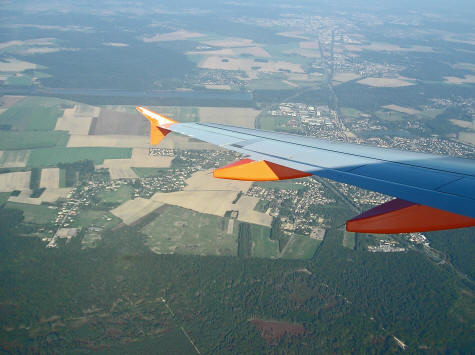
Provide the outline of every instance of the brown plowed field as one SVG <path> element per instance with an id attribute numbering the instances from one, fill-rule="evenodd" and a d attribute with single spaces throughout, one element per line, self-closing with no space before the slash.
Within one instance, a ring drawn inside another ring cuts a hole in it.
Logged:
<path id="1" fill-rule="evenodd" d="M 140 136 L 149 134 L 149 126 L 148 121 L 135 112 L 122 112 L 104 109 L 103 108 L 98 118 L 94 120 L 89 134 L 94 135 L 131 135 Z"/>

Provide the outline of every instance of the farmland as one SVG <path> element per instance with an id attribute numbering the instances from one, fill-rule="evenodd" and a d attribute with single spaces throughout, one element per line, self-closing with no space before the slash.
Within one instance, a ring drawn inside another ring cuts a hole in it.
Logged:
<path id="1" fill-rule="evenodd" d="M 356 244 L 356 234 L 357 233 L 344 231 L 343 234 L 343 240 L 342 242 L 344 247 L 351 249 L 354 249 Z"/>
<path id="2" fill-rule="evenodd" d="M 122 203 L 127 201 L 130 200 L 133 194 L 133 189 L 131 186 L 127 185 L 122 185 L 115 191 L 104 191 L 100 193 L 99 193 L 97 197 L 102 201 L 100 202 L 109 203 Z"/>
<path id="3" fill-rule="evenodd" d="M 14 151 L 0 151 L 0 168 L 18 168 L 25 167 L 29 156 L 30 152 L 29 150 L 18 150 Z"/>
<path id="4" fill-rule="evenodd" d="M 135 223 L 144 217 L 161 207 L 163 203 L 158 202 L 147 199 L 141 198 L 135 198 L 134 200 L 130 200 L 125 202 L 116 208 L 110 211 L 111 213 L 122 220 L 125 225 L 131 225 Z"/>
<path id="5" fill-rule="evenodd" d="M 48 98 L 36 97 L 27 97 L 8 109 L 8 110 L 0 115 L 0 124 L 7 124 L 12 126 L 13 128 L 21 130 L 27 130 L 44 131 L 53 130 L 55 127 L 57 119 L 62 115 L 63 111 L 60 107 L 61 105 L 65 106 L 66 102 L 61 100 Z"/>
<path id="6" fill-rule="evenodd" d="M 312 258 L 321 242 L 321 241 L 304 236 L 297 235 L 293 235 L 284 249 L 282 253 L 281 257 L 285 259 L 308 259 Z"/>
<path id="7" fill-rule="evenodd" d="M 27 204 L 12 202 L 7 202 L 5 207 L 10 208 L 14 208 L 22 210 L 25 218 L 25 222 L 40 224 L 44 224 L 49 221 L 54 219 L 56 216 L 56 209 L 51 209 L 46 206 L 42 205 L 35 205 Z"/>
<path id="8" fill-rule="evenodd" d="M 127 148 L 97 148 L 81 147 L 79 148 L 53 148 L 39 149 L 32 151 L 29 157 L 27 165 L 28 167 L 32 167 L 55 166 L 60 163 L 71 163 L 83 160 L 90 160 L 97 164 L 102 164 L 105 159 L 126 159 L 131 157 L 131 149 Z"/>
<path id="9" fill-rule="evenodd" d="M 252 256 L 260 258 L 279 258 L 279 245 L 278 241 L 272 240 L 269 238 L 270 232 L 270 228 L 265 227 L 256 225 L 251 225 L 252 245 Z"/>
<path id="10" fill-rule="evenodd" d="M 72 225 L 72 227 L 97 227 L 101 228 L 108 229 L 112 228 L 117 225 L 120 224 L 120 220 L 109 212 L 102 210 L 85 209 L 80 211 L 79 217 Z"/>
<path id="11" fill-rule="evenodd" d="M 142 229 L 142 232 L 149 236 L 146 244 L 155 252 L 159 254 L 182 254 L 205 255 L 236 255 L 237 251 L 237 236 L 235 231 L 231 234 L 227 234 L 227 228 L 228 220 L 225 218 L 204 214 L 174 206 L 170 206 L 162 209 L 160 214 L 156 219 Z"/>
<path id="12" fill-rule="evenodd" d="M 36 132 L 28 131 L 19 132 L 13 131 L 0 131 L 0 150 L 16 150 L 27 149 L 46 148 L 58 146 L 65 146 L 68 139 L 68 136 L 66 132 L 54 131 L 34 131 Z"/>

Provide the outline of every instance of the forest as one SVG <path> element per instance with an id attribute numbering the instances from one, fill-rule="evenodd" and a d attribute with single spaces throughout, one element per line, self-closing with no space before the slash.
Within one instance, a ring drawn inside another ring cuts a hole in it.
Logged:
<path id="1" fill-rule="evenodd" d="M 17 225 L 22 220 L 21 211 L 3 208 L 0 212 L 1 231 L 0 270 L 0 303 L 1 321 L 0 350 L 10 352 L 47 352 L 96 351 L 116 353 L 144 352 L 152 348 L 173 349 L 178 352 L 190 352 L 190 344 L 180 330 L 182 325 L 202 353 L 244 353 L 249 352 L 282 353 L 348 353 L 356 350 L 370 353 L 393 352 L 400 350 L 392 336 L 399 338 L 413 351 L 468 353 L 474 346 L 473 285 L 464 281 L 447 265 L 434 263 L 416 251 L 382 254 L 342 248 L 342 230 L 329 230 L 317 253 L 309 261 L 269 260 L 252 258 L 163 255 L 153 254 L 144 244 L 145 236 L 138 232 L 140 225 L 108 231 L 94 249 L 81 249 L 80 236 L 56 249 L 46 249 L 38 239 L 19 237 Z M 306 331 L 294 335 L 287 333 L 270 339 L 263 337 L 255 324 L 256 319 L 304 327 Z M 248 234 L 243 226 L 242 239 Z"/>

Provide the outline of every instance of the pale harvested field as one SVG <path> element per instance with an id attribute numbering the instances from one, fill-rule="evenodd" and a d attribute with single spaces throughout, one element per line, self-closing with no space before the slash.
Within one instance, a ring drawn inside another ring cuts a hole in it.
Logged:
<path id="1" fill-rule="evenodd" d="M 306 74 L 288 73 L 286 76 L 288 80 L 299 81 L 304 81 L 315 80 L 319 80 L 317 79 L 323 75 L 319 73 Z"/>
<path id="2" fill-rule="evenodd" d="M 238 47 L 226 48 L 217 50 L 201 51 L 195 51 L 187 52 L 187 54 L 194 55 L 218 56 L 224 56 L 226 57 L 230 56 L 232 57 L 244 55 L 251 55 L 257 57 L 271 58 L 271 56 L 266 50 L 261 47 L 255 46 L 248 47 Z"/>
<path id="3" fill-rule="evenodd" d="M 235 199 L 240 191 L 247 191 L 252 184 L 252 182 L 219 179 L 214 179 L 212 175 L 212 170 L 200 171 L 196 173 L 186 181 L 187 185 L 183 191 L 168 193 L 157 193 L 152 196 L 152 200 L 193 210 L 201 213 L 205 213 L 223 217 L 226 211 L 235 210 L 239 211 L 238 220 L 266 226 L 270 226 L 272 221 L 272 217 L 266 214 L 253 210 L 259 199 L 242 195 L 236 204 L 232 203 Z"/>
<path id="4" fill-rule="evenodd" d="M 221 84 L 206 84 L 204 85 L 207 89 L 216 90 L 224 90 L 228 91 L 232 89 L 231 88 L 229 85 Z"/>
<path id="5" fill-rule="evenodd" d="M 154 211 L 163 205 L 163 203 L 154 200 L 150 200 L 141 198 L 136 198 L 136 199 L 128 201 L 119 206 L 111 211 L 112 214 L 121 219 L 126 225 L 130 225 Z"/>
<path id="6" fill-rule="evenodd" d="M 236 38 L 228 38 L 230 39 L 220 40 L 204 41 L 203 43 L 211 46 L 218 47 L 240 47 L 251 46 L 255 46 L 255 44 L 252 40 L 248 39 Z"/>
<path id="7" fill-rule="evenodd" d="M 212 174 L 212 170 L 208 170 L 206 171 L 199 171 L 195 173 L 189 178 L 186 181 L 185 191 L 203 191 L 207 190 L 214 191 L 234 191 L 232 192 L 247 191 L 251 186 L 253 182 L 247 181 L 243 181 L 223 179 L 218 179 L 214 178 Z"/>
<path id="8" fill-rule="evenodd" d="M 384 108 L 395 111 L 408 114 L 411 115 L 415 115 L 420 113 L 420 111 L 412 108 L 404 107 L 392 104 L 391 105 L 381 106 Z"/>
<path id="9" fill-rule="evenodd" d="M 295 84 L 291 82 L 290 82 L 287 80 L 282 80 L 282 82 L 290 86 L 295 88 L 299 86 Z"/>
<path id="10" fill-rule="evenodd" d="M 308 49 L 300 48 L 298 49 L 293 49 L 284 51 L 285 54 L 295 54 L 308 58 L 320 58 L 320 54 L 318 50 L 312 49 Z"/>
<path id="11" fill-rule="evenodd" d="M 24 204 L 39 205 L 43 202 L 41 198 L 32 198 L 30 197 L 31 191 L 29 190 L 24 190 L 17 196 L 10 196 L 8 200 L 10 202 L 20 203 Z"/>
<path id="12" fill-rule="evenodd" d="M 38 54 L 42 54 L 58 52 L 62 50 L 66 50 L 64 48 L 52 47 L 35 47 L 31 48 L 23 49 L 17 52 L 19 54 L 25 55 Z"/>
<path id="13" fill-rule="evenodd" d="M 133 179 L 137 178 L 137 176 L 133 170 L 129 167 L 110 167 L 109 169 L 110 177 L 112 180 L 119 179 Z"/>
<path id="14" fill-rule="evenodd" d="M 196 55 L 215 56 L 235 56 L 236 54 L 234 53 L 232 48 L 226 48 L 222 49 L 212 50 L 198 51 L 194 51 L 186 52 L 187 55 Z"/>
<path id="15" fill-rule="evenodd" d="M 474 84 L 475 82 L 475 75 L 465 75 L 465 77 L 464 78 L 448 76 L 449 77 L 444 77 L 446 83 L 453 84 Z"/>
<path id="16" fill-rule="evenodd" d="M 73 107 L 64 110 L 63 116 L 58 119 L 54 130 L 63 130 L 68 132 L 73 135 L 88 135 L 92 121 L 94 117 L 98 117 L 100 113 L 100 108 L 92 106 L 80 104 Z"/>
<path id="17" fill-rule="evenodd" d="M 240 70 L 244 71 L 249 75 L 251 79 L 256 77 L 256 72 L 262 72 L 275 73 L 284 70 L 296 73 L 305 73 L 300 64 L 296 64 L 288 62 L 282 61 L 254 62 L 254 60 L 247 58 L 227 58 L 216 56 L 209 56 L 199 64 L 199 67 L 208 69 L 231 70 Z"/>
<path id="18" fill-rule="evenodd" d="M 238 220 L 252 224 L 256 224 L 270 227 L 272 223 L 272 216 L 262 212 L 254 211 L 254 208 L 259 201 L 259 198 L 250 196 L 241 196 L 237 203 L 235 204 L 236 208 L 235 209 L 239 211 Z"/>
<path id="19" fill-rule="evenodd" d="M 232 51 L 237 55 L 243 55 L 243 54 L 247 55 L 251 55 L 257 57 L 259 57 L 270 58 L 271 56 L 266 50 L 261 47 L 255 46 L 251 47 L 243 47 L 233 48 Z"/>
<path id="20" fill-rule="evenodd" d="M 245 222 L 253 223 L 266 226 L 270 226 L 273 218 L 267 214 L 251 210 L 255 207 L 254 201 L 245 199 L 240 203 L 232 204 L 232 202 L 237 196 L 238 192 L 234 191 L 181 191 L 170 193 L 157 193 L 152 196 L 152 200 L 167 204 L 178 206 L 199 212 L 223 217 L 226 211 L 235 210 L 239 211 L 238 220 Z M 244 197 L 243 195 L 240 200 Z"/>
<path id="21" fill-rule="evenodd" d="M 364 85 L 366 85 L 376 87 L 401 87 L 414 85 L 413 83 L 399 79 L 393 78 L 366 78 L 359 81 L 357 82 Z"/>
<path id="22" fill-rule="evenodd" d="M 238 192 L 234 191 L 177 191 L 179 192 L 167 193 L 157 193 L 152 196 L 152 200 L 167 204 L 174 205 L 193 210 L 201 213 L 205 213 L 220 216 L 224 216 L 225 212 L 232 209 L 231 207 L 231 203 L 237 196 Z"/>
<path id="23" fill-rule="evenodd" d="M 47 188 L 42 194 L 39 199 L 43 202 L 47 202 L 51 203 L 55 202 L 60 198 L 65 198 L 71 193 L 72 189 L 73 188 Z"/>
<path id="24" fill-rule="evenodd" d="M 182 29 L 177 31 L 168 33 L 158 34 L 152 37 L 147 37 L 142 40 L 145 42 L 154 42 L 171 41 L 184 40 L 192 38 L 202 37 L 205 35 L 195 32 L 190 32 Z"/>
<path id="25" fill-rule="evenodd" d="M 333 80 L 335 81 L 342 82 L 346 82 L 360 78 L 360 75 L 356 74 L 357 73 L 346 72 L 344 73 L 338 73 L 333 76 Z"/>
<path id="26" fill-rule="evenodd" d="M 283 32 L 277 33 L 278 35 L 291 38 L 294 38 L 306 40 L 310 39 L 302 32 L 300 31 L 290 31 L 288 32 Z"/>
<path id="27" fill-rule="evenodd" d="M 150 156 L 148 149 L 134 148 L 132 151 L 132 155 L 130 159 L 106 159 L 102 165 L 98 166 L 98 168 L 106 168 L 113 169 L 137 167 L 138 168 L 144 167 L 163 168 L 169 168 L 174 157 L 166 156 Z"/>
<path id="28" fill-rule="evenodd" d="M 28 190 L 30 181 L 31 172 L 30 171 L 26 172 L 16 172 L 10 173 L 0 174 L 0 192 L 9 192 L 15 190 Z"/>
<path id="29" fill-rule="evenodd" d="M 59 168 L 45 168 L 41 170 L 41 176 L 40 187 L 43 188 L 59 188 L 60 170 Z"/>
<path id="30" fill-rule="evenodd" d="M 475 131 L 475 120 L 471 122 L 469 121 L 455 119 L 451 119 L 449 120 L 451 123 L 463 128 L 474 129 Z M 0 158 L 1 160 L 1 156 Z"/>
<path id="31" fill-rule="evenodd" d="M 305 49 L 318 49 L 318 42 L 314 41 L 307 41 L 303 42 L 300 42 L 299 44 L 300 48 Z"/>
<path id="32" fill-rule="evenodd" d="M 6 59 L 6 61 L 0 61 L 0 72 L 22 72 L 26 70 L 36 69 L 37 65 L 33 63 L 18 60 L 14 59 Z"/>
<path id="33" fill-rule="evenodd" d="M 199 107 L 200 122 L 209 122 L 226 124 L 233 125 L 250 128 L 254 128 L 255 120 L 260 111 L 250 108 L 243 108 L 221 107 Z"/>
<path id="34" fill-rule="evenodd" d="M 117 42 L 103 42 L 105 43 L 101 43 L 106 46 L 119 47 L 128 47 L 129 45 L 125 43 Z"/>
<path id="35" fill-rule="evenodd" d="M 10 168 L 25 167 L 28 160 L 30 154 L 30 150 L 20 150 L 16 151 L 0 151 L 0 168 Z"/>
<path id="36" fill-rule="evenodd" d="M 452 66 L 454 67 L 452 68 L 459 69 L 474 71 L 475 73 L 475 64 L 471 63 L 458 63 Z"/>
<path id="37" fill-rule="evenodd" d="M 475 145 L 475 133 L 467 132 L 460 132 L 459 135 L 459 139 L 460 141 L 474 145 Z"/>
<path id="38" fill-rule="evenodd" d="M 134 136 L 112 135 L 71 135 L 68 142 L 67 147 L 115 147 L 136 148 L 134 147 L 142 148 L 149 147 L 150 145 L 148 137 L 142 136 Z"/>
<path id="39" fill-rule="evenodd" d="M 25 96 L 6 95 L 5 95 L 0 98 L 1 102 L 2 108 L 7 108 L 7 109 L 14 105 L 21 100 L 25 98 Z"/>
<path id="40" fill-rule="evenodd" d="M 386 43 L 379 43 L 375 42 L 368 45 L 346 45 L 344 46 L 347 50 L 352 51 L 361 51 L 364 49 L 374 51 L 380 51 L 403 52 L 433 52 L 433 49 L 431 47 L 423 46 L 416 45 L 416 46 L 405 47 L 401 47 L 397 45 Z"/>

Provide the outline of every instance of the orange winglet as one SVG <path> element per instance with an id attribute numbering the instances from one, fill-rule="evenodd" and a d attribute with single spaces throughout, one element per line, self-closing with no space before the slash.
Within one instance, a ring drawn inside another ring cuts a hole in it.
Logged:
<path id="1" fill-rule="evenodd" d="M 135 108 L 146 118 L 150 121 L 150 142 L 152 145 L 156 145 L 160 143 L 163 138 L 170 132 L 167 128 L 174 124 L 178 122 L 140 106 Z"/>
<path id="2" fill-rule="evenodd" d="M 160 143 L 167 134 L 170 133 L 170 130 L 157 126 L 153 123 L 151 121 L 150 126 L 150 142 L 152 145 L 156 145 Z"/>
<path id="3" fill-rule="evenodd" d="M 212 175 L 216 178 L 251 181 L 266 181 L 290 179 L 311 176 L 311 174 L 266 161 L 265 160 L 259 161 L 254 161 L 249 159 L 245 159 L 215 170 Z"/>
<path id="4" fill-rule="evenodd" d="M 445 211 L 424 205 L 416 204 L 400 199 L 395 199 L 369 210 L 358 216 L 346 222 L 346 230 L 352 232 L 386 234 L 421 232 L 433 231 L 451 229 L 475 226 L 475 219 Z"/>

